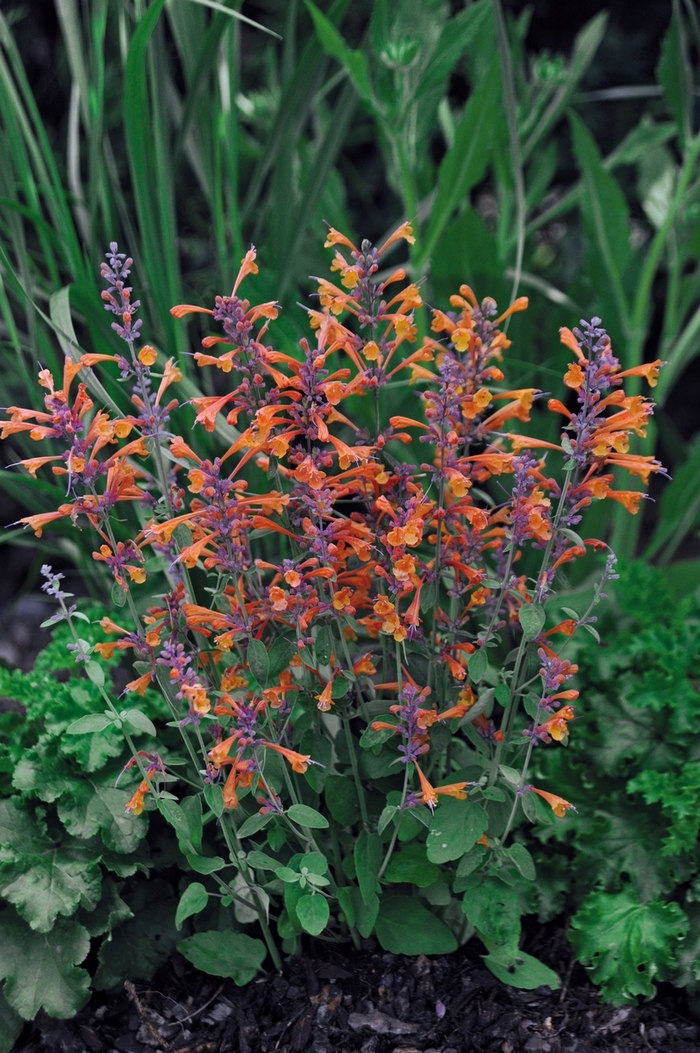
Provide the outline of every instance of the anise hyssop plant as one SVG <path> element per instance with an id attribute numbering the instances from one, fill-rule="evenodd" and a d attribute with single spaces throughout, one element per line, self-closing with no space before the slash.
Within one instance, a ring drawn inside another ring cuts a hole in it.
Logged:
<path id="1" fill-rule="evenodd" d="M 66 479 L 66 501 L 58 509 L 21 520 L 37 533 L 60 518 L 96 531 L 94 558 L 109 570 L 117 614 L 100 622 L 107 638 L 92 648 L 74 631 L 75 656 L 105 698 L 105 716 L 81 718 L 68 731 L 77 735 L 100 726 L 122 728 L 131 753 L 120 785 L 134 779 L 125 808 L 139 824 L 156 808 L 175 829 L 185 872 L 176 922 L 193 932 L 178 946 L 199 967 L 245 982 L 268 954 L 276 966 L 304 932 L 325 940 L 359 940 L 374 935 L 389 952 L 446 953 L 477 932 L 494 974 L 522 987 L 558 983 L 555 973 L 519 950 L 520 916 L 534 909 L 535 865 L 524 841 L 523 820 L 562 816 L 573 807 L 562 788 L 531 785 L 532 750 L 569 737 L 578 692 L 570 685 L 577 669 L 562 651 L 577 628 L 594 632 L 592 611 L 616 563 L 606 544 L 579 533 L 582 516 L 590 503 L 608 498 L 636 514 L 643 493 L 614 483 L 620 471 L 647 481 L 661 463 L 629 452 L 631 435 L 643 436 L 653 404 L 622 386 L 632 374 L 655 384 L 661 362 L 623 371 L 599 318 L 560 334 L 573 359 L 564 378 L 570 405 L 550 398 L 547 408 L 564 419 L 559 444 L 521 434 L 539 390 L 507 388 L 503 368 L 510 343 L 500 325 L 528 302 L 520 297 L 503 312 L 464 284 L 421 338 L 421 291 L 403 271 L 383 268 L 386 249 L 413 234 L 406 223 L 380 248 L 355 244 L 331 227 L 327 238 L 339 284 L 318 278 L 318 296 L 308 314 L 312 333 L 295 355 L 274 348 L 275 302 L 253 305 L 238 292 L 245 277 L 257 273 L 254 248 L 246 254 L 231 295 L 217 297 L 214 307 L 174 306 L 172 315 L 208 314 L 214 329 L 193 357 L 199 368 L 216 371 L 209 395 L 193 398 L 196 426 L 188 439 L 172 431 L 180 367 L 141 340 L 127 279 L 132 262 L 112 244 L 103 268 L 105 306 L 126 346 L 122 354 L 83 354 L 67 360 L 61 381 L 43 370 L 44 410 L 9 409 L 2 437 L 21 432 L 54 444 L 55 452 L 20 462 L 33 474 L 47 466 Z M 561 569 L 591 551 L 604 553 L 589 608 L 547 626 L 547 608 Z M 89 397 L 90 371 L 97 367 L 119 374 L 131 391 L 131 412 L 114 418 Z M 98 657 L 131 651 L 134 667 L 127 709 L 116 705 Z M 215 896 L 231 906 L 233 932 L 197 931 L 197 917 Z M 168 719 L 157 729 L 138 708 L 139 695 L 161 691 Z M 201 428 L 230 438 L 213 460 L 196 452 Z M 49 587 L 72 626 L 76 615 L 48 569 Z"/>

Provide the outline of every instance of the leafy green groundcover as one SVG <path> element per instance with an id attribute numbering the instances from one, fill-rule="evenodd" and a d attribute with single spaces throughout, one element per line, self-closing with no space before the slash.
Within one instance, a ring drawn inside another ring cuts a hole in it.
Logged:
<path id="1" fill-rule="evenodd" d="M 588 645 L 578 652 L 581 719 L 575 722 L 569 748 L 540 752 L 540 769 L 551 785 L 564 785 L 579 814 L 539 830 L 552 866 L 542 863 L 537 872 L 550 876 L 550 887 L 541 891 L 555 912 L 572 892 L 580 907 L 572 921 L 571 938 L 577 953 L 606 998 L 621 1004 L 654 994 L 654 979 L 671 981 L 697 999 L 700 992 L 700 858 L 697 841 L 700 828 L 700 600 L 691 597 L 678 604 L 672 597 L 661 572 L 640 563 L 624 567 L 601 632 L 606 645 Z"/>

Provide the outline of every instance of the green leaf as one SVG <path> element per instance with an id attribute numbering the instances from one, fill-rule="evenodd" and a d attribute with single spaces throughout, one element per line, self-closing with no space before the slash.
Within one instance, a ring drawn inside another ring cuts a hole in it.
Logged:
<path id="1" fill-rule="evenodd" d="M 177 903 L 171 887 L 164 880 L 151 878 L 148 882 L 141 882 L 128 898 L 128 903 L 134 915 L 132 919 L 116 927 L 100 946 L 98 958 L 100 963 L 92 985 L 98 990 L 107 990 L 121 984 L 126 979 L 150 980 L 158 968 L 172 953 L 180 937 L 174 923 Z"/>
<path id="2" fill-rule="evenodd" d="M 165 819 L 175 830 L 178 840 L 187 846 L 189 839 L 189 825 L 187 817 L 178 802 L 167 799 L 158 799 L 158 809 Z M 190 850 L 194 849 L 194 845 L 190 845 Z"/>
<path id="3" fill-rule="evenodd" d="M 238 831 L 239 838 L 252 836 L 260 830 L 267 826 L 273 820 L 273 813 L 262 814 L 256 813 L 247 818 L 242 824 Z"/>
<path id="4" fill-rule="evenodd" d="M 497 115 L 500 81 L 494 60 L 489 71 L 467 102 L 462 120 L 456 130 L 454 144 L 443 159 L 439 167 L 437 192 L 430 213 L 430 219 L 423 244 L 416 262 L 417 269 L 421 270 L 434 250 L 453 213 L 463 202 L 470 189 L 481 180 L 489 160 L 493 130 L 498 119 Z"/>
<path id="5" fill-rule="evenodd" d="M 414 842 L 407 845 L 402 851 L 393 855 L 385 872 L 383 879 L 390 883 L 409 882 L 420 888 L 425 888 L 435 883 L 440 878 L 440 868 L 428 860 L 424 843 Z"/>
<path id="6" fill-rule="evenodd" d="M 241 933 L 210 931 L 198 933 L 179 943 L 177 947 L 178 951 L 199 970 L 208 974 L 232 979 L 236 985 L 243 986 L 252 980 L 259 970 L 266 955 L 266 949 L 263 942 Z"/>
<path id="7" fill-rule="evenodd" d="M 582 199 L 582 209 L 598 249 L 598 256 L 613 292 L 623 328 L 628 326 L 629 309 L 622 281 L 622 276 L 630 256 L 629 216 L 625 199 L 615 179 L 604 167 L 596 144 L 587 128 L 574 113 L 570 113 L 575 157 L 583 174 L 584 192 Z"/>
<path id="8" fill-rule="evenodd" d="M 482 806 L 476 803 L 445 800 L 437 809 L 432 819 L 426 844 L 428 858 L 432 863 L 440 864 L 458 859 L 473 847 L 476 842 L 488 828 L 488 817 Z"/>
<path id="9" fill-rule="evenodd" d="M 99 857 L 95 857 L 94 851 L 73 842 L 59 846 L 51 845 L 41 855 L 23 856 L 15 863 L 5 863 L 0 874 L 0 893 L 17 908 L 18 912 L 31 928 L 41 933 L 47 933 L 54 925 L 59 915 L 72 916 L 80 905 L 91 911 L 99 900 L 101 880 Z"/>
<path id="10" fill-rule="evenodd" d="M 517 891 L 491 873 L 482 883 L 466 891 L 462 906 L 467 919 L 477 929 L 484 939 L 495 944 L 504 945 L 517 942 L 520 932 L 520 905 Z"/>
<path id="11" fill-rule="evenodd" d="M 337 889 L 337 897 L 341 907 L 346 916 L 351 927 L 355 927 L 363 938 L 367 938 L 372 934 L 379 911 L 379 898 L 375 895 L 370 896 L 367 902 L 363 899 L 360 889 L 355 886 L 346 886 Z"/>
<path id="12" fill-rule="evenodd" d="M 0 912 L 0 979 L 6 978 L 4 993 L 9 1005 L 26 1020 L 32 1020 L 42 1008 L 52 1016 L 62 1019 L 73 1017 L 89 999 L 89 975 L 84 969 L 76 968 L 86 957 L 90 943 L 87 930 L 72 920 L 59 919 L 49 932 L 40 933 L 30 930 L 10 909 Z"/>
<path id="13" fill-rule="evenodd" d="M 11 1007 L 2 991 L 0 991 L 0 1053 L 12 1053 L 12 1049 L 24 1026 L 24 1021 L 18 1013 Z"/>
<path id="14" fill-rule="evenodd" d="M 674 1 L 672 18 L 661 48 L 661 54 L 656 72 L 657 78 L 663 89 L 666 100 L 679 130 L 682 142 L 685 147 L 690 131 L 690 119 L 693 103 L 693 85 L 692 72 L 688 62 L 681 19 L 678 4 Z"/>
<path id="15" fill-rule="evenodd" d="M 181 928 L 184 921 L 189 917 L 201 912 L 208 905 L 209 897 L 205 886 L 198 882 L 193 882 L 186 888 L 181 897 L 178 906 L 175 917 L 175 925 L 177 929 Z"/>
<path id="16" fill-rule="evenodd" d="M 458 944 L 454 935 L 445 924 L 428 910 L 416 899 L 405 896 L 395 896 L 382 900 L 375 927 L 376 934 L 382 947 L 387 951 L 398 954 L 416 955 L 421 954 L 448 954 L 457 949 Z"/>
<path id="17" fill-rule="evenodd" d="M 314 829 L 323 829 L 329 827 L 329 822 L 323 815 L 316 810 L 308 806 L 301 804 L 294 804 L 287 810 L 286 815 L 294 822 L 303 827 Z"/>
<path id="18" fill-rule="evenodd" d="M 377 824 L 377 832 L 381 835 L 390 823 L 396 818 L 398 811 L 398 805 L 386 805 L 382 811 Z"/>
<path id="19" fill-rule="evenodd" d="M 349 49 L 341 35 L 332 23 L 310 0 L 306 0 L 306 6 L 312 17 L 318 38 L 326 52 L 338 60 L 347 69 L 358 92 L 364 100 L 369 100 L 371 95 L 366 56 L 361 51 Z"/>
<path id="20" fill-rule="evenodd" d="M 253 639 L 248 643 L 247 654 L 247 659 L 249 666 L 251 672 L 258 684 L 263 688 L 267 685 L 270 665 L 268 653 L 263 643 L 257 639 Z"/>
<path id="21" fill-rule="evenodd" d="M 293 656 L 299 652 L 295 642 L 284 637 L 278 637 L 271 646 L 268 656 L 269 662 L 268 679 L 270 683 L 275 683 L 278 679 L 279 675 L 288 667 Z"/>
<path id="22" fill-rule="evenodd" d="M 298 919 L 304 930 L 312 935 L 317 936 L 324 930 L 328 922 L 330 912 L 327 900 L 321 895 L 306 894 L 300 897 L 296 905 L 296 911 Z"/>
<path id="23" fill-rule="evenodd" d="M 202 800 L 200 794 L 196 794 L 183 798 L 180 803 L 181 809 L 185 817 L 188 830 L 189 840 L 195 848 L 197 853 L 201 855 L 202 847 L 202 831 L 203 827 Z"/>
<path id="24" fill-rule="evenodd" d="M 497 978 L 507 985 L 526 990 L 533 990 L 541 986 L 546 986 L 553 990 L 560 988 L 560 981 L 558 975 L 538 959 L 515 948 L 501 946 L 484 941 L 490 953 L 484 957 L 484 963 Z"/>
<path id="25" fill-rule="evenodd" d="M 138 709 L 130 709 L 121 714 L 124 720 L 134 731 L 143 733 L 155 738 L 157 734 L 156 728 L 150 719 Z"/>
<path id="26" fill-rule="evenodd" d="M 209 808 L 217 818 L 220 818 L 224 811 L 223 796 L 223 789 L 218 783 L 205 783 L 203 790 L 204 798 Z"/>
<path id="27" fill-rule="evenodd" d="M 357 791 L 354 783 L 347 777 L 335 774 L 330 774 L 325 778 L 324 790 L 326 805 L 334 820 L 344 827 L 350 827 L 360 819 L 360 812 Z"/>
<path id="28" fill-rule="evenodd" d="M 58 804 L 58 816 L 72 837 L 90 838 L 99 832 L 105 845 L 113 851 L 128 854 L 134 852 L 146 834 L 149 825 L 142 819 L 138 819 L 125 813 L 125 806 L 130 796 L 128 792 L 111 786 L 87 783 L 76 787 L 71 797 L 64 797 Z"/>
<path id="29" fill-rule="evenodd" d="M 539 635 L 545 623 L 546 617 L 544 609 L 540 605 L 532 604 L 523 604 L 520 608 L 518 614 L 518 618 L 523 631 L 524 635 L 527 640 L 535 640 Z"/>
<path id="30" fill-rule="evenodd" d="M 104 668 L 96 662 L 91 660 L 86 662 L 85 667 L 88 678 L 100 689 L 104 688 L 105 680 Z"/>
<path id="31" fill-rule="evenodd" d="M 470 679 L 477 684 L 482 680 L 488 668 L 488 656 L 486 650 L 482 648 L 475 651 L 468 659 L 468 666 Z"/>
<path id="32" fill-rule="evenodd" d="M 456 894 L 465 890 L 470 885 L 468 880 L 473 873 L 480 868 L 485 861 L 489 850 L 483 845 L 476 845 L 461 857 L 453 886 L 453 892 Z"/>
<path id="33" fill-rule="evenodd" d="M 588 969 L 595 983 L 601 987 L 603 997 L 618 1004 L 634 1002 L 638 996 L 651 998 L 655 991 L 653 980 L 658 975 L 661 979 L 674 960 L 681 938 L 688 929 L 688 919 L 678 904 L 656 901 L 641 903 L 631 888 L 626 886 L 620 893 L 592 892 L 572 920 L 571 940 L 578 958 Z"/>
<path id="34" fill-rule="evenodd" d="M 369 832 L 363 829 L 358 836 L 354 850 L 354 857 L 357 879 L 364 902 L 368 904 L 377 891 L 379 870 L 381 865 L 383 852 L 381 840 L 378 834 Z"/>
<path id="35" fill-rule="evenodd" d="M 222 869 L 228 865 L 224 859 L 218 856 L 208 857 L 190 853 L 185 856 L 192 869 L 201 874 L 206 875 Z"/>
<path id="36" fill-rule="evenodd" d="M 276 870 L 280 863 L 272 857 L 258 850 L 253 850 L 246 855 L 246 862 L 255 869 Z"/>
<path id="37" fill-rule="evenodd" d="M 315 639 L 314 648 L 316 659 L 319 665 L 326 665 L 329 663 L 334 650 L 333 635 L 331 626 L 327 625 L 322 625 L 319 630 Z"/>
<path id="38" fill-rule="evenodd" d="M 536 870 L 533 858 L 525 846 L 520 843 L 516 842 L 509 847 L 508 854 L 516 866 L 522 877 L 530 881 L 536 881 Z"/>
<path id="39" fill-rule="evenodd" d="M 66 728 L 64 733 L 68 735 L 79 735 L 91 733 L 98 733 L 111 726 L 114 722 L 114 717 L 109 714 L 90 714 L 80 718 L 72 723 Z"/>

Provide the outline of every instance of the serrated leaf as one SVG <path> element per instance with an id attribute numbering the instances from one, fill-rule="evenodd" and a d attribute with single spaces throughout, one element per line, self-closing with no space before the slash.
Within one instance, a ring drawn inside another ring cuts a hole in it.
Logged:
<path id="1" fill-rule="evenodd" d="M 139 710 L 135 709 L 128 709 L 122 715 L 124 720 L 134 731 L 147 734 L 154 738 L 158 735 L 155 727 L 151 720 L 143 713 Z"/>
<path id="2" fill-rule="evenodd" d="M 533 640 L 538 637 L 545 623 L 546 617 L 544 608 L 539 605 L 533 604 L 523 604 L 520 608 L 518 614 L 519 621 L 526 639 Z"/>
<path id="3" fill-rule="evenodd" d="M 70 735 L 78 735 L 99 733 L 114 724 L 115 718 L 109 714 L 88 714 L 75 721 L 65 729 L 65 734 Z"/>
<path id="4" fill-rule="evenodd" d="M 124 811 L 130 796 L 128 792 L 109 785 L 86 784 L 75 789 L 72 797 L 62 799 L 58 806 L 58 816 L 72 837 L 90 838 L 99 832 L 105 845 L 111 850 L 127 854 L 134 852 L 147 832 L 148 824 L 142 819 L 138 820 Z"/>
<path id="5" fill-rule="evenodd" d="M 10 1006 L 26 1020 L 32 1020 L 42 1008 L 52 1016 L 62 1019 L 71 1018 L 88 1001 L 90 976 L 84 969 L 76 968 L 86 957 L 90 942 L 87 930 L 72 920 L 59 919 L 50 931 L 43 933 L 32 931 L 9 909 L 0 913 L 0 979 L 6 978 L 4 993 Z"/>
<path id="6" fill-rule="evenodd" d="M 678 904 L 655 901 L 641 904 L 631 888 L 626 886 L 620 893 L 592 892 L 572 920 L 571 939 L 579 961 L 586 965 L 595 983 L 601 986 L 603 997 L 618 1004 L 634 1002 L 638 996 L 652 997 L 655 990 L 653 978 L 668 969 L 675 957 L 680 937 L 688 930 L 688 919 Z"/>
<path id="7" fill-rule="evenodd" d="M 175 917 L 175 925 L 177 929 L 181 929 L 183 922 L 189 917 L 201 912 L 208 905 L 209 897 L 206 889 L 200 882 L 193 882 L 186 888 L 181 897 L 178 906 Z"/>
<path id="8" fill-rule="evenodd" d="M 316 829 L 323 829 L 329 826 L 328 820 L 320 813 L 315 809 L 303 804 L 293 804 L 286 812 L 287 817 L 299 825 L 307 828 Z"/>
<path id="9" fill-rule="evenodd" d="M 16 1040 L 23 1029 L 25 1021 L 22 1018 L 10 1005 L 5 997 L 4 992 L 0 990 L 0 1053 L 12 1053 L 12 1049 Z"/>
<path id="10" fill-rule="evenodd" d="M 16 907 L 18 913 L 36 932 L 47 933 L 52 929 L 59 915 L 72 916 L 80 905 L 91 911 L 99 901 L 101 878 L 97 857 L 83 846 L 77 847 L 74 843 L 48 847 L 41 855 L 24 856 L 16 863 L 5 863 L 0 874 L 0 893 Z"/>
<path id="11" fill-rule="evenodd" d="M 267 952 L 263 942 L 241 933 L 210 931 L 196 934 L 179 943 L 177 948 L 197 969 L 208 974 L 232 979 L 236 985 L 243 986 L 252 980 L 261 966 Z"/>
<path id="12" fill-rule="evenodd" d="M 246 654 L 249 667 L 252 674 L 259 685 L 264 688 L 267 684 L 269 671 L 269 656 L 264 644 L 257 639 L 253 639 L 249 642 Z"/>
<path id="13" fill-rule="evenodd" d="M 375 925 L 376 934 L 382 947 L 391 953 L 412 955 L 425 954 L 448 954 L 457 949 L 458 944 L 454 935 L 441 920 L 434 915 L 415 898 L 404 896 L 393 896 L 382 901 Z"/>
<path id="14" fill-rule="evenodd" d="M 171 954 L 180 938 L 174 922 L 177 903 L 171 887 L 164 880 L 151 878 L 148 882 L 142 881 L 128 899 L 128 904 L 135 915 L 132 919 L 118 926 L 102 943 L 99 950 L 99 966 L 92 985 L 98 990 L 108 990 L 122 983 L 126 979 L 137 979 L 150 980 L 158 968 Z"/>
<path id="15" fill-rule="evenodd" d="M 326 927 L 330 914 L 328 902 L 322 895 L 307 894 L 300 897 L 296 904 L 296 914 L 303 929 L 311 935 L 318 936 Z"/>

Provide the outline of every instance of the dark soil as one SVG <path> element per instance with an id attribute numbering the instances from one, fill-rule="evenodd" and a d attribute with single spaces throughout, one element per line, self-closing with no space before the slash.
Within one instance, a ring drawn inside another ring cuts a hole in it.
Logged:
<path id="1" fill-rule="evenodd" d="M 223 1053 L 505 1053 L 585 1053 L 589 1051 L 695 1053 L 700 1049 L 700 1026 L 685 1012 L 681 993 L 664 988 L 653 1001 L 639 1006 L 606 1006 L 580 966 L 574 963 L 563 929 L 550 929 L 527 941 L 527 950 L 541 955 L 563 978 L 562 990 L 521 991 L 506 987 L 484 969 L 475 943 L 448 957 L 408 958 L 375 950 L 353 953 L 314 940 L 303 955 L 289 960 L 280 974 L 269 972 L 243 988 L 197 972 L 177 954 L 149 984 L 127 985 L 115 994 L 98 994 L 73 1021 L 58 1021 L 45 1017 L 27 1026 L 13 1053 Z"/>

